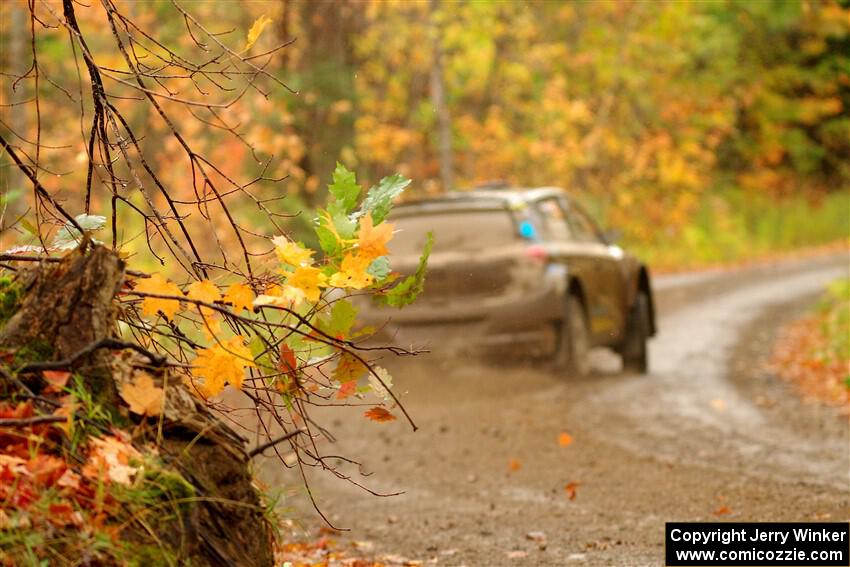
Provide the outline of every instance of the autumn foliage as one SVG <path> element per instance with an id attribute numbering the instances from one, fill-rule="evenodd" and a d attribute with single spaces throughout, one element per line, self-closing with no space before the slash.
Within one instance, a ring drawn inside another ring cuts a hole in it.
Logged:
<path id="1" fill-rule="evenodd" d="M 113 564 L 271 565 L 274 507 L 253 486 L 249 459 L 265 453 L 306 481 L 305 467 L 316 467 L 347 479 L 325 455 L 327 430 L 309 415 L 316 406 L 362 406 L 362 418 L 380 424 L 402 418 L 416 428 L 394 391 L 392 376 L 374 361 L 380 354 L 416 354 L 403 349 L 363 343 L 375 330 L 358 325 L 354 295 L 395 309 L 411 303 L 423 288 L 432 239 L 429 235 L 417 270 L 404 275 L 393 270 L 388 246 L 395 230 L 387 215 L 411 180 L 396 174 L 362 188 L 354 173 L 339 163 L 330 176 L 325 207 L 310 213 L 310 235 L 292 229 L 292 214 L 256 191 L 280 193 L 285 176 L 269 177 L 270 158 L 246 181 L 230 168 L 233 161 L 196 146 L 199 125 L 223 131 L 250 148 L 242 132 L 224 118 L 248 91 L 288 87 L 265 67 L 285 46 L 257 53 L 257 46 L 271 20 L 260 16 L 234 38 L 212 32 L 190 11 L 175 3 L 198 60 L 141 28 L 126 5 L 106 0 L 95 7 L 68 2 L 14 4 L 26 17 L 32 46 L 49 44 L 73 58 L 86 73 L 56 76 L 70 81 L 81 104 L 64 107 L 78 122 L 72 146 L 82 141 L 83 152 L 69 162 L 79 169 L 63 179 L 48 175 L 69 132 L 57 131 L 42 113 L 54 100 L 39 89 L 53 61 L 33 48 L 31 68 L 18 79 L 35 85 L 26 123 L 3 124 L 0 144 L 16 169 L 14 182 L 32 189 L 4 195 L 3 211 L 26 210 L 3 218 L 4 251 L 0 293 L 0 564 L 14 564 L 19 555 L 34 565 L 43 559 Z M 163 133 L 180 153 L 185 169 L 161 162 L 149 143 Z M 214 89 L 224 101 L 193 100 L 178 92 L 181 85 L 204 97 Z M 144 108 L 157 118 L 157 125 L 141 125 L 131 117 Z M 252 410 L 251 424 L 235 416 L 234 399 Z M 261 213 L 241 216 L 247 203 Z M 149 56 L 164 66 L 151 67 Z"/>
<path id="2" fill-rule="evenodd" d="M 820 300 L 818 307 L 811 313 L 784 326 L 775 347 L 770 363 L 771 369 L 783 378 L 791 382 L 803 397 L 839 407 L 846 413 L 850 411 L 850 281 L 843 279 L 834 282 Z"/>

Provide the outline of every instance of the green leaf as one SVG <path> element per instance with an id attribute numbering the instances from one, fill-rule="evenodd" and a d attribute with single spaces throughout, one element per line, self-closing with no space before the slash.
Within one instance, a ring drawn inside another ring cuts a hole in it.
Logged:
<path id="1" fill-rule="evenodd" d="M 337 238 L 331 229 L 327 226 L 327 218 L 321 214 L 314 220 L 315 226 L 315 231 L 318 238 L 320 246 L 327 256 L 332 256 L 336 254 L 339 249 L 339 243 Z M 320 208 L 319 210 L 320 214 L 322 211 Z"/>
<path id="2" fill-rule="evenodd" d="M 337 212 L 346 215 L 354 209 L 361 189 L 357 183 L 355 173 L 350 171 L 341 163 L 337 162 L 335 171 L 332 176 L 333 182 L 328 187 L 330 193 L 336 198 L 336 202 L 330 206 L 337 205 L 338 209 L 332 213 Z"/>
<path id="3" fill-rule="evenodd" d="M 258 336 L 254 336 L 248 345 L 252 356 L 256 364 L 261 368 L 274 368 L 274 365 L 271 360 L 267 346 Z"/>
<path id="4" fill-rule="evenodd" d="M 331 318 L 324 326 L 323 330 L 330 335 L 335 337 L 340 336 L 347 337 L 355 321 L 358 311 L 358 309 L 347 300 L 342 299 L 335 302 L 331 310 Z"/>
<path id="5" fill-rule="evenodd" d="M 358 218 L 364 214 L 371 213 L 374 226 L 380 224 L 387 216 L 392 206 L 392 201 L 403 192 L 406 187 L 411 183 L 411 180 L 399 174 L 396 174 L 392 176 L 383 178 L 378 185 L 370 188 L 363 202 L 359 211 L 353 217 Z"/>
<path id="6" fill-rule="evenodd" d="M 401 308 L 413 302 L 419 294 L 423 292 L 428 259 L 432 250 L 434 241 L 432 232 L 427 232 L 427 241 L 423 250 L 416 273 L 406 278 L 400 283 L 389 290 L 385 294 L 380 296 L 376 296 L 376 300 L 381 304 L 399 308 Z"/>
<path id="7" fill-rule="evenodd" d="M 389 259 L 385 256 L 381 256 L 372 261 L 372 262 L 367 269 L 367 273 L 375 277 L 379 281 L 384 280 L 388 275 L 390 271 Z"/>
<path id="8" fill-rule="evenodd" d="M 60 250 L 68 250 L 76 248 L 82 240 L 82 236 L 77 228 L 67 222 L 56 234 L 52 243 L 51 247 Z M 103 227 L 106 223 L 106 217 L 94 215 L 81 214 L 75 217 L 76 221 L 85 232 L 91 232 L 96 231 Z"/>
<path id="9" fill-rule="evenodd" d="M 0 206 L 4 206 L 9 203 L 17 201 L 19 197 L 23 194 L 23 189 L 11 189 L 0 195 Z"/>
<path id="10" fill-rule="evenodd" d="M 357 222 L 350 219 L 345 213 L 335 213 L 331 212 L 331 219 L 337 232 L 342 239 L 350 239 L 352 238 L 357 227 Z"/>
<path id="11" fill-rule="evenodd" d="M 20 222 L 21 227 L 25 229 L 29 233 L 33 236 L 38 237 L 39 235 L 38 229 L 28 219 L 24 218 Z"/>

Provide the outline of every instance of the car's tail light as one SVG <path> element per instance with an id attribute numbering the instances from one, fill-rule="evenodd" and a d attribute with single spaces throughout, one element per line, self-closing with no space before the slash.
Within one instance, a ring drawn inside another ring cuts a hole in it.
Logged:
<path id="1" fill-rule="evenodd" d="M 534 244 L 528 246 L 525 250 L 525 252 L 528 257 L 540 262 L 541 263 L 545 263 L 548 258 L 548 254 L 544 246 Z"/>

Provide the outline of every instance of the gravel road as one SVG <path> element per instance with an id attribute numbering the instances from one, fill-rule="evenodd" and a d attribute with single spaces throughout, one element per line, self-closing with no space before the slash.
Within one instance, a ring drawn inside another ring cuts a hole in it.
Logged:
<path id="1" fill-rule="evenodd" d="M 663 534 L 665 521 L 719 521 L 848 520 L 850 513 L 850 435 L 847 418 L 840 418 L 835 410 L 801 402 L 786 385 L 770 376 L 763 364 L 778 325 L 805 309 L 829 281 L 848 272 L 848 257 L 844 255 L 759 266 L 750 269 L 661 277 L 656 280 L 660 333 L 651 343 L 651 375 L 643 376 L 620 374 L 616 357 L 605 351 L 594 352 L 596 374 L 580 381 L 559 376 L 543 365 L 494 357 L 484 361 L 442 356 L 436 342 L 433 353 L 411 359 L 381 361 L 390 369 L 407 408 L 421 429 L 414 434 L 403 420 L 381 425 L 364 420 L 360 408 L 317 415 L 339 440 L 325 451 L 360 459 L 362 466 L 345 469 L 374 492 L 403 494 L 381 499 L 319 470 L 308 477 L 322 509 L 336 526 L 355 528 L 341 538 L 371 542 L 370 555 L 395 554 L 443 565 L 660 565 L 663 561 Z M 286 487 L 289 504 L 309 531 L 320 525 L 295 477 L 272 461 L 261 465 L 269 482 Z M 568 447 L 558 444 L 562 431 L 573 437 Z M 572 483 L 576 497 L 570 500 L 565 485 Z"/>

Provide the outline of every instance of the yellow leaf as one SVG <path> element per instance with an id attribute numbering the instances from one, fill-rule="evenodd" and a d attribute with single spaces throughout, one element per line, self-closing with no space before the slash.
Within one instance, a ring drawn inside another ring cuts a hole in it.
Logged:
<path id="1" fill-rule="evenodd" d="M 298 267 L 312 263 L 311 255 L 315 252 L 303 248 L 299 245 L 289 240 L 283 236 L 277 236 L 272 239 L 273 244 L 274 243 L 277 255 L 280 261 L 293 266 Z"/>
<path id="2" fill-rule="evenodd" d="M 340 383 L 345 383 L 357 380 L 368 371 L 367 367 L 358 359 L 345 351 L 340 357 L 333 373 L 333 378 Z"/>
<path id="3" fill-rule="evenodd" d="M 145 293 L 164 295 L 182 296 L 183 294 L 179 287 L 159 274 L 153 274 L 150 278 L 138 280 L 136 282 L 135 290 Z M 167 318 L 173 318 L 174 314 L 180 310 L 180 302 L 176 299 L 166 299 L 145 297 L 142 303 L 142 311 L 144 315 L 155 316 L 160 310 Z"/>
<path id="4" fill-rule="evenodd" d="M 255 20 L 248 33 L 246 45 L 244 51 L 250 49 L 259 38 L 266 26 L 273 21 L 264 14 Z"/>
<path id="5" fill-rule="evenodd" d="M 203 378 L 202 392 L 208 396 L 214 396 L 221 392 L 227 382 L 237 388 L 241 388 L 244 378 L 245 367 L 255 367 L 250 350 L 244 343 L 243 337 L 237 335 L 228 340 L 225 344 L 217 344 L 209 348 L 200 349 L 196 358 L 193 363 L 194 369 L 193 373 L 196 378 Z"/>
<path id="6" fill-rule="evenodd" d="M 321 292 L 320 287 L 327 287 L 327 277 L 318 268 L 306 267 L 299 267 L 287 277 L 286 283 L 290 286 L 301 290 L 308 301 L 315 302 L 319 300 Z"/>
<path id="7" fill-rule="evenodd" d="M 146 373 L 142 373 L 134 383 L 127 383 L 123 385 L 120 391 L 121 396 L 128 405 L 131 412 L 142 415 L 155 416 L 161 414 L 164 397 L 164 390 L 155 385 L 150 375 Z"/>
<path id="8" fill-rule="evenodd" d="M 305 299 L 304 293 L 301 289 L 286 285 L 284 286 L 274 286 L 265 293 L 257 297 L 252 303 L 253 306 L 258 307 L 265 305 L 275 305 L 293 309 L 300 305 Z"/>
<path id="9" fill-rule="evenodd" d="M 215 284 L 207 279 L 193 283 L 188 286 L 188 297 L 207 303 L 212 303 L 221 300 L 221 295 L 219 290 Z M 216 312 L 209 307 L 199 306 L 201 314 L 204 320 L 203 330 L 208 337 L 216 335 L 220 330 L 220 321 L 211 317 Z"/>
<path id="10" fill-rule="evenodd" d="M 252 303 L 254 299 L 253 291 L 246 285 L 238 283 L 230 286 L 224 296 L 224 301 L 232 305 L 234 311 L 238 312 L 244 309 L 252 310 Z"/>
<path id="11" fill-rule="evenodd" d="M 392 237 L 393 233 L 393 225 L 389 223 L 382 223 L 375 228 L 370 214 L 362 216 L 360 223 L 359 240 L 359 256 L 373 260 L 378 257 L 388 254 L 387 243 Z"/>
<path id="12" fill-rule="evenodd" d="M 216 285 L 212 282 L 208 280 L 202 280 L 189 285 L 187 289 L 187 294 L 190 298 L 209 303 L 213 303 L 221 299 L 221 295 Z"/>
<path id="13" fill-rule="evenodd" d="M 335 287 L 357 289 L 362 289 L 372 284 L 374 280 L 373 276 L 365 272 L 371 263 L 371 258 L 354 255 L 349 253 L 344 257 L 340 271 L 332 275 L 330 279 L 330 284 Z"/>

